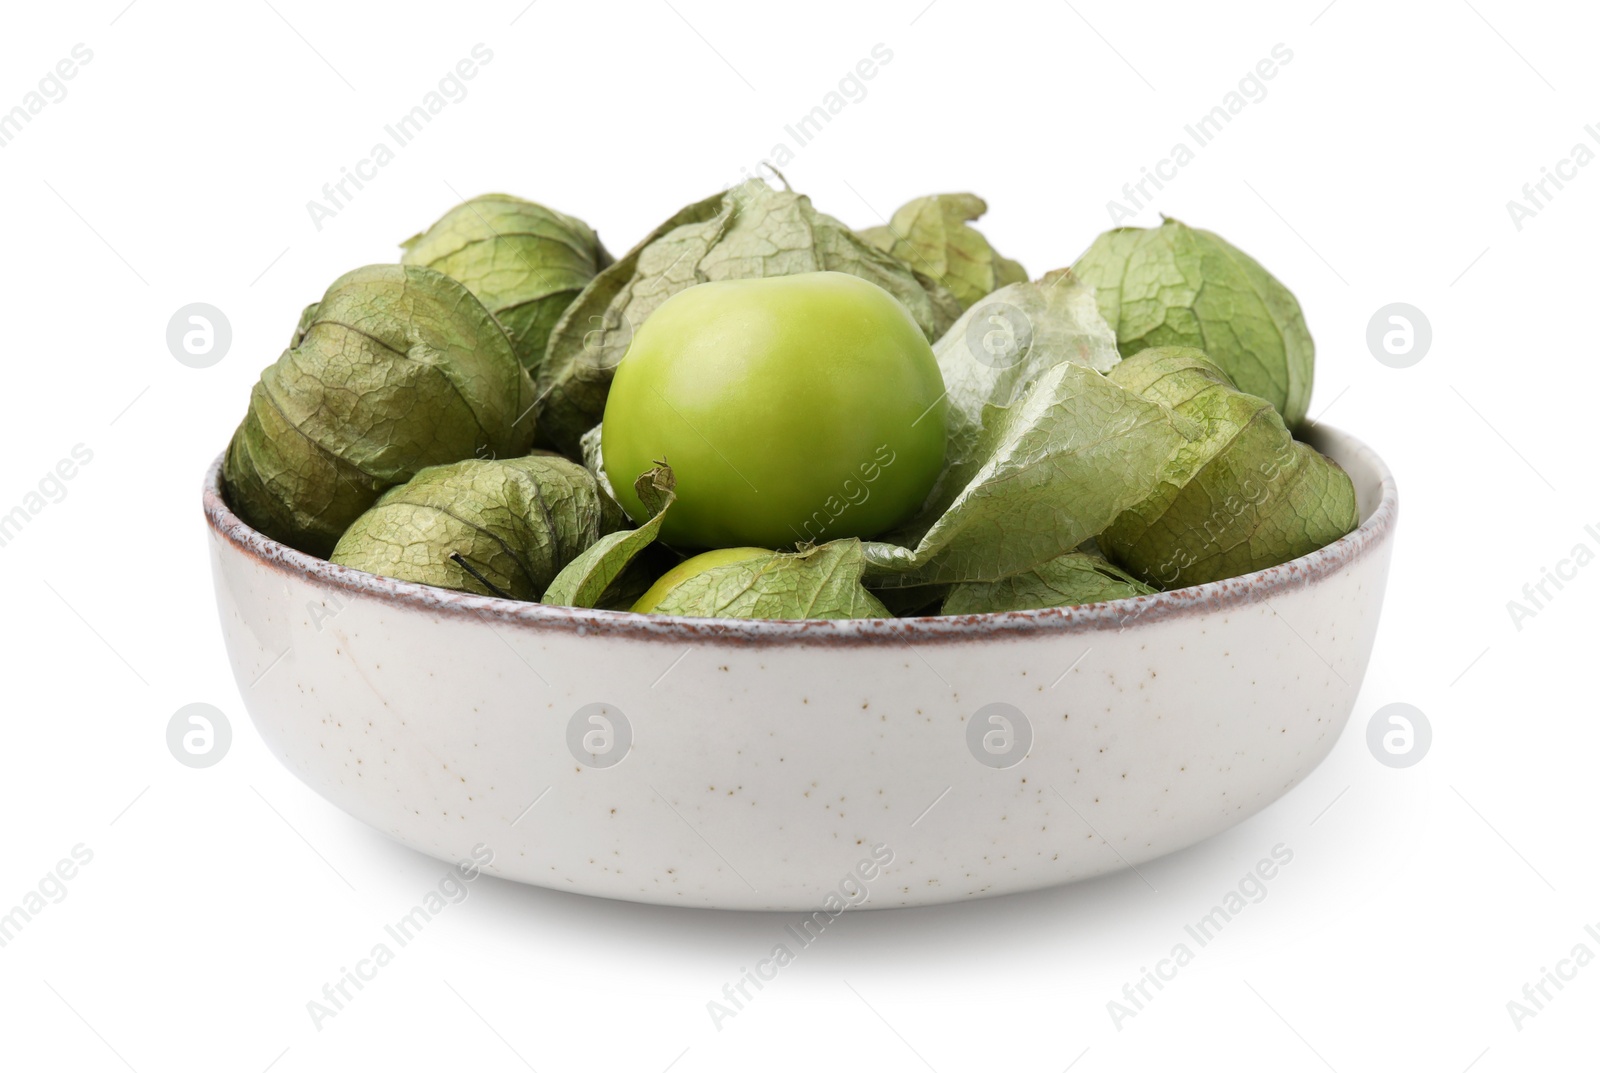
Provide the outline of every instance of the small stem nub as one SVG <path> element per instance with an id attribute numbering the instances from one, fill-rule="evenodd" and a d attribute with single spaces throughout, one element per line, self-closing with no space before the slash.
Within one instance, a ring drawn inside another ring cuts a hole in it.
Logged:
<path id="1" fill-rule="evenodd" d="M 483 585 L 493 594 L 499 597 L 508 599 L 512 598 L 486 578 L 462 556 L 458 553 L 452 553 L 449 558 Z"/>

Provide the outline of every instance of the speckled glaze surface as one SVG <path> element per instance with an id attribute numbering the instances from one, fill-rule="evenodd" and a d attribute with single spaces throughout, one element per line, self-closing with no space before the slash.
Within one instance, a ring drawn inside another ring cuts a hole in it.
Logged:
<path id="1" fill-rule="evenodd" d="M 697 907 L 810 910 L 843 902 L 876 908 L 938 903 L 1067 884 L 1196 844 L 1273 802 L 1306 776 L 1328 753 L 1348 718 L 1372 651 L 1398 512 L 1394 481 L 1378 457 L 1353 438 L 1324 426 L 1309 437 L 1353 476 L 1363 525 L 1335 544 L 1283 566 L 1211 585 L 1073 609 L 943 618 L 799 622 L 687 620 L 552 607 L 449 592 L 345 570 L 275 543 L 246 526 L 225 506 L 214 464 L 203 489 L 222 630 L 245 705 L 264 740 L 291 772 L 332 803 L 403 843 L 444 860 L 464 859 L 480 843 L 495 851 L 489 872 L 526 883 L 619 899 Z"/>

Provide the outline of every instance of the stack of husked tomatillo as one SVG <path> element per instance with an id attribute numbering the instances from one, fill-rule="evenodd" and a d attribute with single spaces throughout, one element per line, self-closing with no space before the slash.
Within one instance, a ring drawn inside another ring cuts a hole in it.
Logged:
<path id="1" fill-rule="evenodd" d="M 1296 299 L 1255 261 L 1217 236 L 1176 222 L 1102 234 L 1073 266 L 1032 281 L 970 226 L 987 207 L 973 194 L 927 196 L 904 205 L 885 226 L 854 232 L 795 193 L 755 179 L 678 211 L 616 261 L 584 222 L 521 199 L 494 194 L 467 201 L 403 245 L 402 263 L 362 267 L 340 278 L 302 314 L 288 350 L 263 372 L 224 459 L 225 494 L 240 517 L 272 538 L 349 567 L 414 582 L 532 602 L 691 616 L 826 618 L 979 613 L 1091 603 L 1226 578 L 1297 558 L 1348 533 L 1358 522 L 1353 485 L 1337 465 L 1294 437 L 1311 395 L 1313 346 Z"/>

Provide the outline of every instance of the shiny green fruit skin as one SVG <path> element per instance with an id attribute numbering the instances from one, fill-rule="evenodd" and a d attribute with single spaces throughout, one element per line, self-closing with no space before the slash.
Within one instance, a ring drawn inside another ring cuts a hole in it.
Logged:
<path id="1" fill-rule="evenodd" d="M 945 387 L 930 345 L 905 307 L 878 286 L 845 273 L 821 272 L 778 277 L 703 283 L 681 292 L 662 305 L 638 329 L 610 388 L 602 425 L 602 451 L 607 474 L 625 509 L 638 522 L 649 516 L 632 489 L 635 479 L 660 459 L 670 464 L 676 477 L 677 501 L 664 520 L 662 539 L 679 547 L 718 548 L 751 545 L 774 548 L 851 536 L 874 537 L 905 519 L 922 503 L 942 467 L 945 447 Z"/>
<path id="2" fill-rule="evenodd" d="M 772 551 L 766 548 L 744 547 L 733 547 L 708 551 L 692 557 L 672 568 L 655 581 L 647 591 L 632 605 L 631 610 L 636 613 L 650 613 L 676 587 L 688 579 L 715 567 L 772 556 Z"/>

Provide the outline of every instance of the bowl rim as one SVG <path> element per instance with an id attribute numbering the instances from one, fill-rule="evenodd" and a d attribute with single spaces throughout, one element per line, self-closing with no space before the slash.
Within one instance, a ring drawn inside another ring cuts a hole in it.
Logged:
<path id="1" fill-rule="evenodd" d="M 202 487 L 203 510 L 214 539 L 265 566 L 337 592 L 439 616 L 477 618 L 490 624 L 549 632 L 685 643 L 712 641 L 733 646 L 818 645 L 836 647 L 970 642 L 995 638 L 1129 629 L 1134 625 L 1240 609 L 1307 586 L 1340 571 L 1384 545 L 1391 536 L 1398 517 L 1398 492 L 1394 477 L 1380 457 L 1362 441 L 1332 426 L 1309 424 L 1300 436 L 1321 451 L 1333 445 L 1339 454 L 1358 459 L 1380 480 L 1380 501 L 1355 530 L 1329 545 L 1283 564 L 1228 579 L 1141 596 L 1068 607 L 963 615 L 875 619 L 809 620 L 692 618 L 570 607 L 473 594 L 380 576 L 335 564 L 278 542 L 255 530 L 233 513 L 221 490 L 223 452 L 208 467 Z"/>

